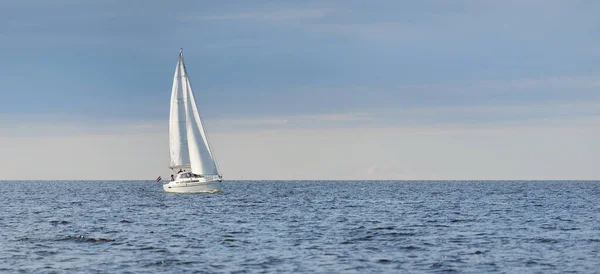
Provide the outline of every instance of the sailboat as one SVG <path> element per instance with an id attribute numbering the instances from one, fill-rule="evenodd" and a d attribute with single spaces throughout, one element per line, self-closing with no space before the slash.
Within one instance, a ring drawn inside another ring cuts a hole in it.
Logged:
<path id="1" fill-rule="evenodd" d="M 170 156 L 169 168 L 177 175 L 171 175 L 171 180 L 163 185 L 164 191 L 168 192 L 185 193 L 218 192 L 222 191 L 222 176 L 219 170 L 199 113 L 197 107 L 183 57 L 183 49 L 180 49 L 179 57 L 174 77 L 171 96 L 170 107 L 169 132 Z"/>

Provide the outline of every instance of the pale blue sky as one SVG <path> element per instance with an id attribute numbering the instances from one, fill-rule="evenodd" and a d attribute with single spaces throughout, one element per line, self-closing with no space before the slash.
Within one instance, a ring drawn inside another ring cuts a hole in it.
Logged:
<path id="1" fill-rule="evenodd" d="M 221 168 L 235 178 L 386 178 L 390 179 L 415 178 L 486 178 L 600 178 L 599 171 L 588 170 L 600 151 L 596 140 L 600 118 L 600 1 L 236 1 L 130 1 L 32 0 L 0 2 L 0 124 L 5 147 L 28 146 L 20 137 L 35 138 L 58 135 L 68 138 L 85 135 L 92 139 L 104 134 L 123 134 L 135 140 L 134 134 L 155 134 L 154 149 L 156 162 L 140 163 L 139 175 L 112 173 L 107 167 L 88 170 L 92 178 L 142 178 L 153 175 L 157 166 L 166 165 L 164 135 L 168 113 L 171 82 L 179 48 L 183 46 L 186 62 L 198 103 L 214 143 Z M 465 163 L 460 173 L 453 173 L 458 167 L 431 166 L 425 161 L 417 167 L 404 153 L 394 154 L 367 152 L 370 158 L 382 157 L 388 163 L 410 163 L 417 172 L 400 168 L 392 173 L 372 177 L 375 164 L 341 153 L 357 146 L 370 146 L 371 150 L 398 144 L 387 135 L 392 128 L 413 137 L 419 153 L 435 158 L 437 153 L 478 153 L 491 158 L 506 149 L 485 145 L 459 149 L 444 132 L 467 134 L 477 129 L 495 133 L 483 136 L 476 132 L 479 141 L 500 138 L 505 146 L 520 147 L 506 161 L 532 158 L 503 173 L 469 171 L 469 163 L 481 161 L 459 157 L 448 161 Z M 300 137 L 309 132 L 327 134 L 324 139 L 339 138 L 345 130 L 368 130 L 370 141 L 349 140 L 316 167 L 306 167 L 292 161 L 267 176 L 255 170 L 272 160 L 266 156 L 252 160 L 257 167 L 234 163 L 240 156 L 233 143 L 257 146 L 258 151 L 274 151 L 273 145 L 254 133 L 266 131 L 285 139 L 286 147 L 297 147 L 277 157 L 301 159 L 297 151 L 322 151 L 317 138 L 305 146 Z M 586 157 L 556 163 L 529 173 L 518 170 L 541 157 L 563 157 L 567 154 L 537 154 L 527 149 L 537 142 L 519 130 L 532 129 L 552 147 L 560 147 L 565 153 L 590 152 Z M 111 144 L 114 157 L 130 157 L 128 146 Z M 438 139 L 419 144 L 421 131 L 434 132 Z M 66 138 L 44 148 L 66 151 Z M 447 141 L 453 150 L 436 152 L 429 149 Z M 55 178 L 72 178 L 67 171 L 56 173 Z M 368 170 L 363 176 L 349 176 L 358 170 Z M 111 160 L 105 159 L 96 164 L 102 166 Z M 558 138 L 560 132 L 571 136 Z M 303 176 L 311 172 L 320 176 Z"/>

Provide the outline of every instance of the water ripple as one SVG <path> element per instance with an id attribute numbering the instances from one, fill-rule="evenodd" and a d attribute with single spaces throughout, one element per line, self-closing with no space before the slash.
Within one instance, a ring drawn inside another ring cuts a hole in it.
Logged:
<path id="1" fill-rule="evenodd" d="M 252 181 L 224 182 L 225 192 L 215 195 L 176 195 L 163 192 L 159 185 L 142 181 L 30 182 L 2 181 L 0 191 L 3 209 L 0 213 L 0 272 L 49 273 L 56 272 L 149 273 L 165 272 L 236 273 L 439 273 L 454 272 L 481 273 L 593 273 L 600 269 L 600 182 L 510 181 L 425 182 L 417 181 L 348 182 L 336 181 Z"/>

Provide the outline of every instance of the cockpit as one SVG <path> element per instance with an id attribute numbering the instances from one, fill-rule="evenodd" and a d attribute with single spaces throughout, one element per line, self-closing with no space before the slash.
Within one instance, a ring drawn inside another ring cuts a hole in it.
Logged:
<path id="1" fill-rule="evenodd" d="M 178 174 L 177 175 L 176 179 L 189 178 L 203 178 L 204 176 L 202 175 L 194 174 L 190 172 L 183 172 Z"/>

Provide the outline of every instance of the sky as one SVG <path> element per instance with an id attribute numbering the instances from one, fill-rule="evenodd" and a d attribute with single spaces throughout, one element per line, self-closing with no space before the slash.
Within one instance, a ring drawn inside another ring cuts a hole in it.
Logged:
<path id="1" fill-rule="evenodd" d="M 6 0 L 0 6 L 0 180 L 150 179 L 168 176 L 168 123 L 170 94 L 179 48 L 184 48 L 185 61 L 200 112 L 224 179 L 241 180 L 600 180 L 600 32 L 600 1 L 559 1 L 549 0 L 499 1 L 475 0 L 449 1 L 228 1 Z"/>

